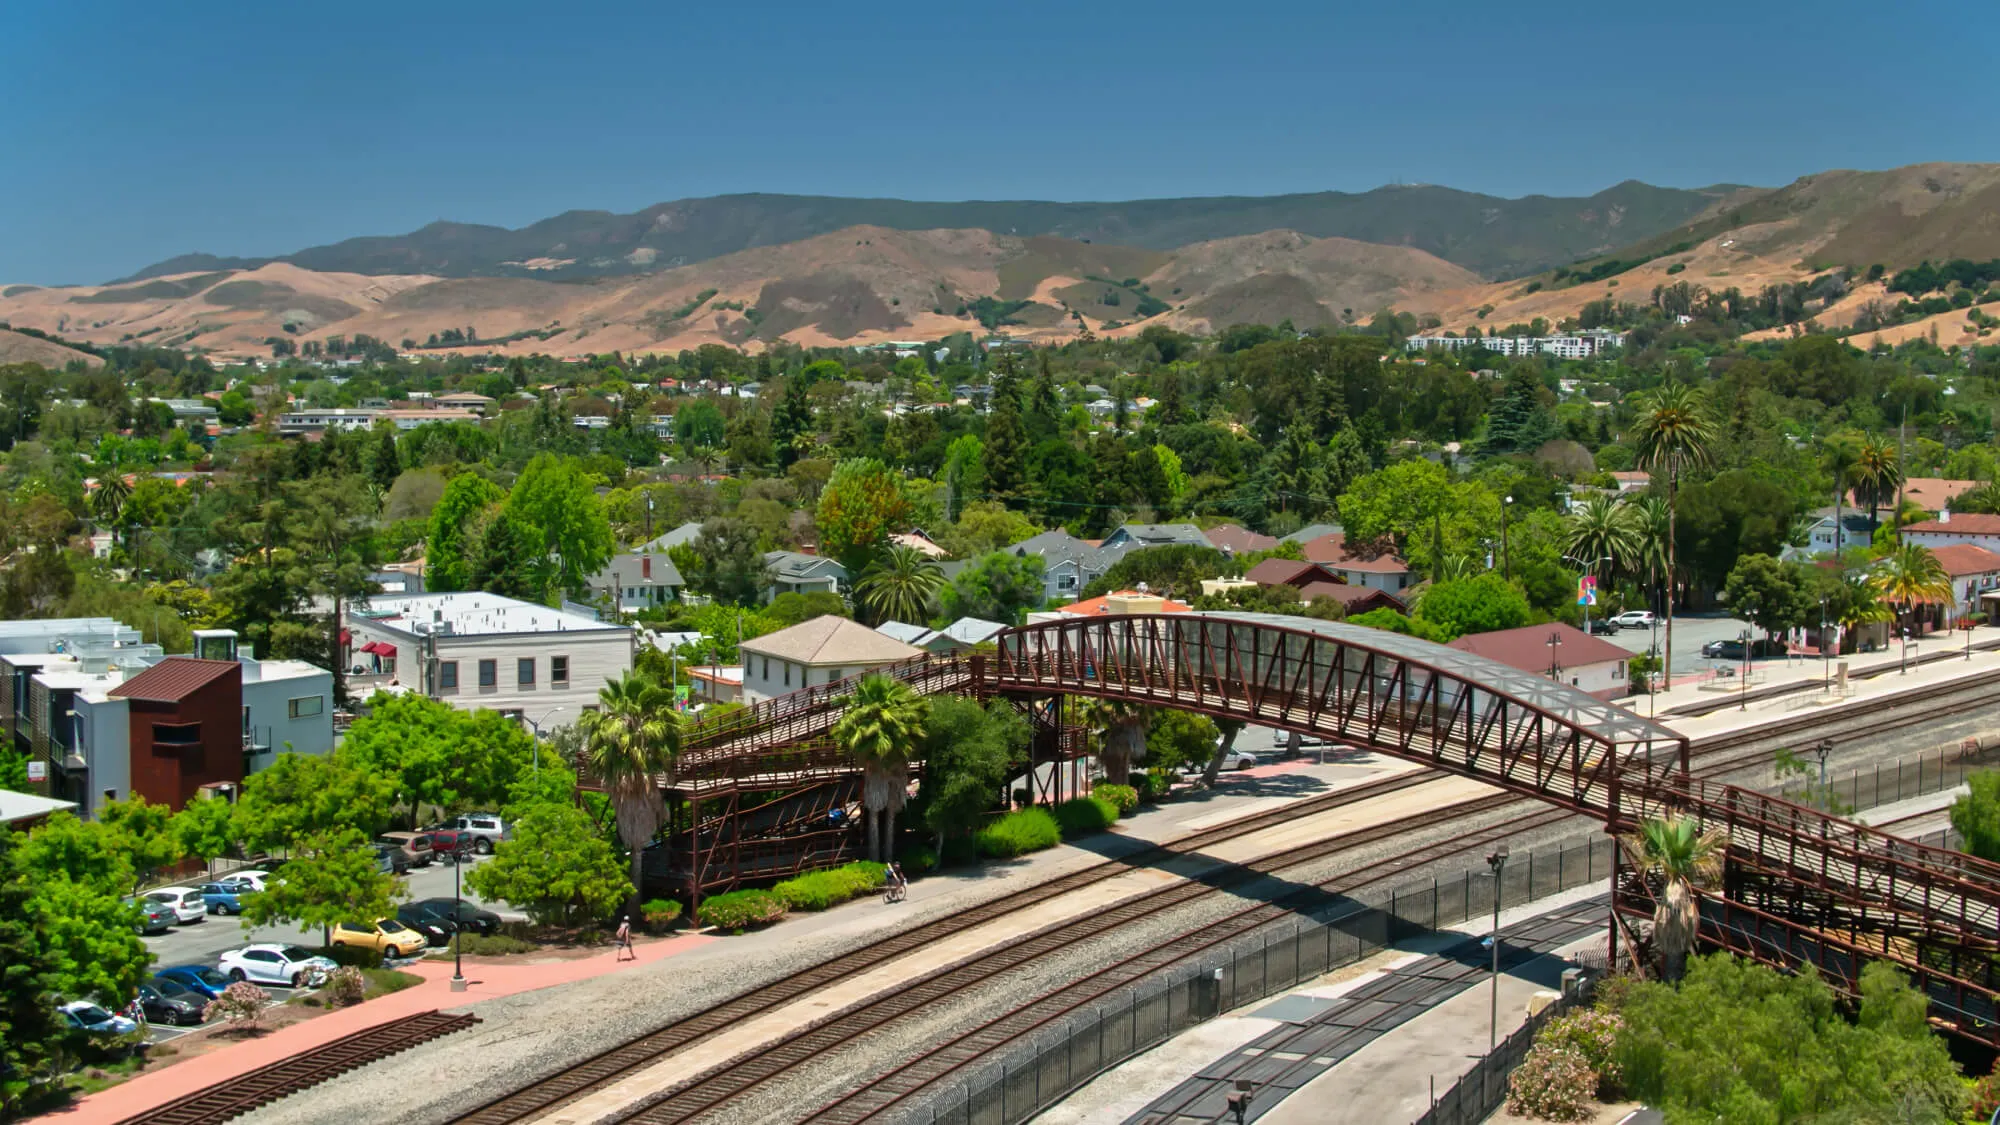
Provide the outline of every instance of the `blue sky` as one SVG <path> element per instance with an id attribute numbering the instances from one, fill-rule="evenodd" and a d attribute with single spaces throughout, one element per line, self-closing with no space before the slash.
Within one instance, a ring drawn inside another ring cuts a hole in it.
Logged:
<path id="1" fill-rule="evenodd" d="M 1589 193 L 1628 178 L 1683 187 L 1727 181 L 1775 185 L 1824 168 L 1998 159 L 1986 76 L 2000 5 L 1690 0 L 1677 6 L 1569 2 L 1213 3 L 658 3 L 465 4 L 442 0 L 324 4 L 64 1 L 16 5 L 0 47 L 0 282 L 96 283 L 177 253 L 274 254 L 357 235 L 401 233 L 438 218 L 518 226 L 567 209 L 635 210 L 660 200 L 741 191 L 959 198 L 1091 199 L 1365 189 L 1389 182 L 1429 182 L 1504 195 Z"/>

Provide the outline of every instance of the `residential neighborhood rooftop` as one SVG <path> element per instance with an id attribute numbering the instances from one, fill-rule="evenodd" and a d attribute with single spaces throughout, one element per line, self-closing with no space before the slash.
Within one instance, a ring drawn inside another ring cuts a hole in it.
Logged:
<path id="1" fill-rule="evenodd" d="M 440 635 L 470 636 L 587 631 L 626 630 L 625 626 L 614 625 L 545 606 L 483 592 L 454 592 L 397 597 L 376 597 L 356 609 L 354 616 L 384 628 L 414 636 L 428 632 L 433 626 L 442 625 Z"/>
<path id="2" fill-rule="evenodd" d="M 828 614 L 759 637 L 746 639 L 739 646 L 743 651 L 807 665 L 847 665 L 891 662 L 922 655 L 924 650 L 876 631 L 846 618 Z"/>

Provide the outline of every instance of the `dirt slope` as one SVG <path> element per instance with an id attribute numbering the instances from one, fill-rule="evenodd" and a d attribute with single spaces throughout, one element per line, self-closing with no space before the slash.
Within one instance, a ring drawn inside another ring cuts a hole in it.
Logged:
<path id="1" fill-rule="evenodd" d="M 33 363 L 52 369 L 60 369 L 72 362 L 80 361 L 90 367 L 100 366 L 104 361 L 96 356 L 15 331 L 0 329 L 0 364 Z"/>

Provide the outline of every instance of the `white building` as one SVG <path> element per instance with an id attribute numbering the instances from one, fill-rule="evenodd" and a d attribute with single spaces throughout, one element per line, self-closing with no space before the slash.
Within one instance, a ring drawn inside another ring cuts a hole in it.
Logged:
<path id="1" fill-rule="evenodd" d="M 743 702 L 751 704 L 809 686 L 822 685 L 924 654 L 925 650 L 881 634 L 844 617 L 825 615 L 776 632 L 741 642 Z"/>
<path id="2" fill-rule="evenodd" d="M 1551 623 L 1463 636 L 1449 643 L 1451 647 L 1490 659 L 1526 672 L 1546 676 L 1606 700 L 1631 693 L 1627 672 L 1633 653 L 1564 623 Z"/>
<path id="3" fill-rule="evenodd" d="M 604 568 L 586 582 L 591 591 L 613 594 L 620 612 L 632 613 L 661 606 L 678 599 L 686 582 L 660 542 L 674 533 L 668 532 L 652 541 L 619 553 Z"/>
<path id="4" fill-rule="evenodd" d="M 1587 329 L 1575 334 L 1537 337 L 1468 337 L 1436 335 L 1411 336 L 1406 341 L 1406 348 L 1414 353 L 1436 348 L 1454 352 L 1477 345 L 1506 356 L 1523 356 L 1535 354 L 1548 354 L 1567 359 L 1588 359 L 1623 345 L 1626 334 L 1599 329 Z"/>
<path id="5" fill-rule="evenodd" d="M 518 719 L 532 720 L 542 729 L 573 722 L 584 709 L 595 708 L 599 689 L 632 669 L 635 642 L 632 628 L 484 592 L 453 592 L 392 598 L 378 596 L 350 613 L 343 639 L 344 657 L 350 668 L 361 667 L 353 691 L 372 685 L 397 690 L 415 690 L 463 709 L 492 709 Z"/>

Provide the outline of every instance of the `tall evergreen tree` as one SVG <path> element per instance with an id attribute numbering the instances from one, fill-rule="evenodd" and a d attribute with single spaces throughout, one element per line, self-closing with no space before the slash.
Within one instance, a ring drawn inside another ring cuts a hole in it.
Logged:
<path id="1" fill-rule="evenodd" d="M 1022 496 L 1026 483 L 1025 459 L 1030 444 L 1022 416 L 1018 379 L 1010 371 L 1003 374 L 994 387 L 982 454 L 988 488 L 993 496 L 1004 499 L 1014 499 Z"/>
<path id="2" fill-rule="evenodd" d="M 785 469 L 798 460 L 810 449 L 814 433 L 814 417 L 808 393 L 810 381 L 803 374 L 786 380 L 785 388 L 772 412 L 770 424 L 770 434 L 779 468 Z"/>
<path id="3" fill-rule="evenodd" d="M 13 831 L 0 826 L 0 1118 L 13 1119 L 21 1112 L 21 1098 L 32 1090 L 28 1080 L 37 1076 L 50 1057 L 51 1049 L 67 1031 L 56 1011 L 58 981 L 55 964 L 46 940 L 30 921 L 32 892 L 27 873 L 15 862 Z"/>
<path id="4" fill-rule="evenodd" d="M 402 463 L 393 426 L 383 425 L 376 431 L 370 459 L 369 474 L 371 482 L 380 496 L 385 498 L 403 469 Z"/>

